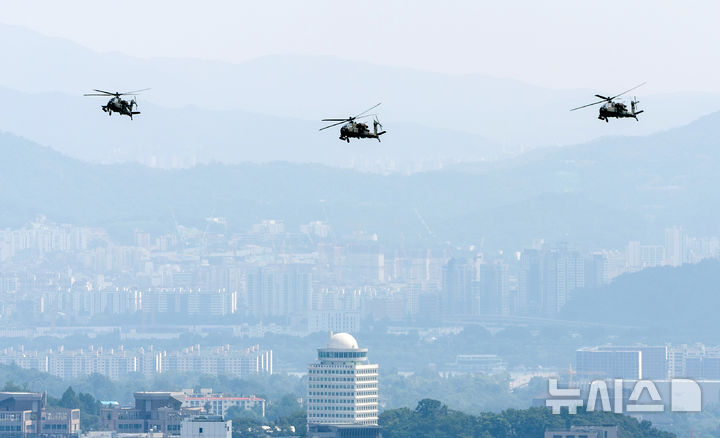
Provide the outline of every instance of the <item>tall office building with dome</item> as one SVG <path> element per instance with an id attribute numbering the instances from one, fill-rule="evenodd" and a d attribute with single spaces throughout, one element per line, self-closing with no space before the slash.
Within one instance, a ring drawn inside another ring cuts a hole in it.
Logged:
<path id="1" fill-rule="evenodd" d="M 308 436 L 316 438 L 375 438 L 380 436 L 380 430 L 378 426 L 378 365 L 369 363 L 367 356 L 368 350 L 359 348 L 356 338 L 347 333 L 331 334 L 326 348 L 318 348 L 318 361 L 308 366 L 308 387 L 307 406 Z"/>

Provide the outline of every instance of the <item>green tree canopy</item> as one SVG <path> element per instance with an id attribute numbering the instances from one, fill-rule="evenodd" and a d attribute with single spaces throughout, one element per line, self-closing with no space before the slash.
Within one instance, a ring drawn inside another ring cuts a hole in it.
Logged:
<path id="1" fill-rule="evenodd" d="M 65 408 L 72 409 L 77 409 L 81 407 L 81 403 L 79 398 L 71 386 L 69 386 L 62 396 L 59 403 L 60 406 Z"/>

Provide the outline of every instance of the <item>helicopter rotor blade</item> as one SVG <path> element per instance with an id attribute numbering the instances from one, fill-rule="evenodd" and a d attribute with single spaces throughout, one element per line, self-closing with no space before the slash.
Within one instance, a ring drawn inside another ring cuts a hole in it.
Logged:
<path id="1" fill-rule="evenodd" d="M 144 89 L 126 92 L 109 92 L 104 90 L 94 89 L 92 90 L 98 93 L 103 93 L 98 95 L 111 96 L 115 96 L 117 97 L 127 95 L 136 95 L 141 92 L 146 91 L 151 89 L 150 88 L 148 88 Z M 95 95 L 97 94 L 85 94 L 86 96 L 91 95 Z"/>
<path id="2" fill-rule="evenodd" d="M 573 111 L 591 106 L 607 102 L 607 99 L 605 99 L 603 100 L 588 104 L 578 107 L 569 110 L 572 111 Z"/>
<path id="3" fill-rule="evenodd" d="M 619 94 L 608 99 L 610 100 L 614 99 L 625 94 L 638 88 L 646 84 L 648 82 L 644 82 L 640 84 Z"/>
<path id="4" fill-rule="evenodd" d="M 143 89 L 121 93 L 119 94 L 130 95 L 134 95 L 141 92 L 146 91 L 152 89 L 150 88 L 147 88 Z"/>
<path id="5" fill-rule="evenodd" d="M 91 96 L 108 97 L 112 96 L 114 95 L 103 94 L 92 93 L 88 94 L 83 94 L 83 96 Z"/>
<path id="6" fill-rule="evenodd" d="M 365 114 L 367 115 L 358 116 L 353 118 L 353 120 L 356 119 L 361 119 L 371 117 L 375 117 L 378 115 L 376 114 Z"/>
<path id="7" fill-rule="evenodd" d="M 347 122 L 349 120 L 343 120 L 338 122 L 324 127 L 319 129 L 319 131 L 320 131 L 336 126 L 340 125 Z"/>
<path id="8" fill-rule="evenodd" d="M 380 105 L 382 104 L 380 103 L 377 104 L 360 113 L 353 118 L 357 118 L 365 114 L 374 109 Z"/>
<path id="9" fill-rule="evenodd" d="M 323 119 L 320 121 L 331 122 L 337 122 L 319 129 L 321 131 L 344 123 L 351 122 L 357 119 L 362 118 L 377 116 L 377 114 L 366 114 L 370 111 L 378 107 L 382 103 L 379 103 L 362 112 L 357 115 L 342 119 L 340 118 L 331 118 Z"/>
<path id="10" fill-rule="evenodd" d="M 599 104 L 605 102 L 610 102 L 615 99 L 646 84 L 648 82 L 644 82 L 636 86 L 612 97 L 608 97 L 597 94 L 594 96 L 603 99 L 603 100 L 585 105 L 569 110 L 572 111 L 590 106 Z"/>

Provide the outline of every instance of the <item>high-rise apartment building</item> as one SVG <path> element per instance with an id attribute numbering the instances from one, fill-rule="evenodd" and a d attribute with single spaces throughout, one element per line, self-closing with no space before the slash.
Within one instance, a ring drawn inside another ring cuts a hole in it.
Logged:
<path id="1" fill-rule="evenodd" d="M 540 313 L 542 308 L 542 270 L 541 255 L 538 249 L 525 249 L 520 256 L 520 268 L 518 277 L 519 305 L 519 313 L 523 315 L 536 315 Z"/>
<path id="2" fill-rule="evenodd" d="M 474 265 L 468 259 L 451 259 L 443 269 L 443 279 L 441 299 L 441 305 L 443 314 L 447 316 L 468 316 L 472 314 L 476 271 Z"/>
<path id="3" fill-rule="evenodd" d="M 675 226 L 676 227 L 669 228 L 665 230 L 665 240 L 666 264 L 673 266 L 679 266 L 686 262 L 686 258 L 687 254 L 686 249 L 687 237 L 682 228 Z"/>
<path id="4" fill-rule="evenodd" d="M 312 287 L 312 275 L 308 266 L 298 265 L 275 265 L 250 269 L 247 273 L 247 289 L 248 309 L 249 313 L 256 317 L 279 316 L 286 316 L 296 314 L 304 315 L 311 307 Z"/>
<path id="5" fill-rule="evenodd" d="M 502 262 L 498 261 L 491 264 L 481 264 L 478 268 L 478 280 L 473 299 L 473 314 L 480 315 L 491 315 L 510 314 L 511 304 L 508 300 L 509 292 L 509 272 L 508 265 Z"/>
<path id="6" fill-rule="evenodd" d="M 571 297 L 574 290 L 580 288 L 584 287 L 584 273 L 585 263 L 583 258 L 578 252 L 562 249 L 546 253 L 543 259 L 543 299 L 544 313 L 549 317 L 555 316 Z"/>

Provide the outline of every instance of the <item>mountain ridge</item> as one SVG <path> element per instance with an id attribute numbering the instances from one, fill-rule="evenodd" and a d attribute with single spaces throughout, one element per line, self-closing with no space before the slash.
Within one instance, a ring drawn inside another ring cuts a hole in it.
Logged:
<path id="1" fill-rule="evenodd" d="M 657 267 L 645 269 L 641 271 L 622 275 L 609 284 L 596 289 L 587 289 L 576 291 L 561 312 L 561 317 L 569 319 L 641 327 L 655 339 L 663 339 L 665 343 L 678 338 L 680 343 L 687 339 L 693 339 L 697 342 L 717 343 L 718 338 L 714 330 L 716 319 L 714 314 L 718 304 L 717 284 L 720 280 L 720 262 L 716 259 L 674 267 Z"/>
<path id="2" fill-rule="evenodd" d="M 319 165 L 284 162 L 236 164 L 206 164 L 183 170 L 161 170 L 133 164 L 102 165 L 80 162 L 6 133 L 0 136 L 0 201 L 21 213 L 5 212 L 5 226 L 31 221 L 34 214 L 44 214 L 53 220 L 116 227 L 120 217 L 130 222 L 152 222 L 159 228 L 172 229 L 172 217 L 184 224 L 201 226 L 206 215 L 226 216 L 231 230 L 244 231 L 253 223 L 267 218 L 284 219 L 290 229 L 311 220 L 327 220 L 340 235 L 362 229 L 378 233 L 384 238 L 427 242 L 484 243 L 489 248 L 519 248 L 536 238 L 568 242 L 592 249 L 623 246 L 628 240 L 654 241 L 667 226 L 684 225 L 696 235 L 720 235 L 720 226 L 715 219 L 720 213 L 720 196 L 713 188 L 720 183 L 716 170 L 720 165 L 719 112 L 691 125 L 645 138 L 610 138 L 509 161 L 497 166 L 488 162 L 481 173 L 448 169 L 404 175 L 396 173 L 381 175 Z M 697 138 L 693 143 L 683 142 L 684 138 Z"/>
<path id="3" fill-rule="evenodd" d="M 58 93 L 23 93 L 0 87 L 0 98 L 5 104 L 0 109 L 0 128 L 52 147 L 75 158 L 102 163 L 133 161 L 166 168 L 189 167 L 197 163 L 221 162 L 231 164 L 249 161 L 262 162 L 279 160 L 301 162 L 316 162 L 328 165 L 348 167 L 357 162 L 377 163 L 380 168 L 395 166 L 407 171 L 419 166 L 438 166 L 445 162 L 470 161 L 502 158 L 505 154 L 489 141 L 473 134 L 433 128 L 412 123 L 398 123 L 388 127 L 388 139 L 382 143 L 372 140 L 361 140 L 346 144 L 336 139 L 339 128 L 318 132 L 323 123 L 251 113 L 241 110 L 207 110 L 191 104 L 179 109 L 160 107 L 140 101 L 141 114 L 132 121 L 117 114 L 110 118 L 99 109 L 106 99 L 75 96 Z"/>

